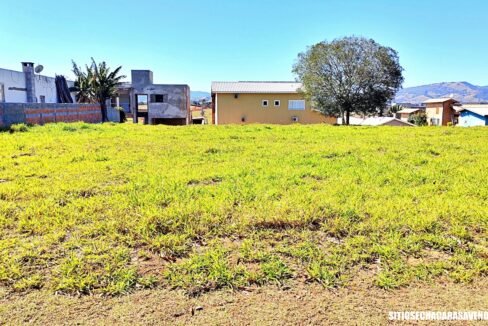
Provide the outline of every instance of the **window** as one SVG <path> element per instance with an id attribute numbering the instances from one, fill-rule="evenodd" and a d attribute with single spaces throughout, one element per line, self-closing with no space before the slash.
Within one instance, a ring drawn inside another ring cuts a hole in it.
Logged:
<path id="1" fill-rule="evenodd" d="M 269 103 L 269 101 L 267 100 L 263 100 L 262 103 L 262 107 L 268 107 Z"/>
<path id="2" fill-rule="evenodd" d="M 305 110 L 305 100 L 290 100 L 288 105 L 288 109 L 291 110 Z"/>
<path id="3" fill-rule="evenodd" d="M 281 104 L 280 100 L 274 100 L 274 106 L 276 107 L 280 107 Z"/>
<path id="4" fill-rule="evenodd" d="M 40 98 L 40 102 L 42 103 L 46 103 L 46 100 L 44 95 L 41 95 Z"/>
<path id="5" fill-rule="evenodd" d="M 151 103 L 164 103 L 165 101 L 165 95 L 161 94 L 151 94 Z"/>
<path id="6" fill-rule="evenodd" d="M 5 102 L 4 86 L 1 82 L 0 85 L 0 103 Z"/>

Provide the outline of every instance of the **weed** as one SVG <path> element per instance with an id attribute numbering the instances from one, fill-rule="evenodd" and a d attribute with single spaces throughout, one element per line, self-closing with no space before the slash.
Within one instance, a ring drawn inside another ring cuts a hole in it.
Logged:
<path id="1" fill-rule="evenodd" d="M 14 124 L 10 126 L 9 131 L 11 133 L 23 132 L 27 132 L 29 129 L 29 127 L 25 124 L 22 123 L 18 124 Z"/>
<path id="2" fill-rule="evenodd" d="M 72 123 L 29 127 L 25 125 L 12 126 L 13 134 L 0 133 L 0 285 L 9 291 L 31 291 L 39 288 L 58 293 L 120 295 L 138 288 L 179 287 L 192 294 L 224 287 L 237 288 L 254 284 L 280 284 L 290 279 L 318 282 L 327 287 L 346 286 L 359 269 L 375 270 L 366 282 L 389 290 L 416 282 L 434 282 L 440 278 L 460 282 L 472 282 L 487 275 L 488 240 L 488 187 L 488 166 L 487 129 L 477 128 L 391 128 L 339 128 L 328 126 L 218 126 L 178 128 L 129 124 L 102 124 Z"/>

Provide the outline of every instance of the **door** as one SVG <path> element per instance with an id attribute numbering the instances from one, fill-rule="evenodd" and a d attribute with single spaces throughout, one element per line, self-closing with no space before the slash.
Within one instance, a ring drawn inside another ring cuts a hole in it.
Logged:
<path id="1" fill-rule="evenodd" d="M 136 116 L 137 118 L 141 117 L 144 118 L 144 124 L 148 124 L 148 95 L 146 94 L 137 94 L 135 95 L 136 103 Z"/>

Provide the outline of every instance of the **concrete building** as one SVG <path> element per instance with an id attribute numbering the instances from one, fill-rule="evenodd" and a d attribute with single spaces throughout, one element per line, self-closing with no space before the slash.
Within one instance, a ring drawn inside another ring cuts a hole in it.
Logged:
<path id="1" fill-rule="evenodd" d="M 28 62 L 22 62 L 22 71 L 17 71 L 5 69 L 0 69 L 0 103 L 57 103 L 57 91 L 56 89 L 55 78 L 36 74 L 34 70 L 34 63 Z M 75 82 L 67 81 L 69 87 L 73 86 Z"/>
<path id="2" fill-rule="evenodd" d="M 458 117 L 459 115 L 455 108 L 455 105 L 459 105 L 460 103 L 452 98 L 438 98 L 436 99 L 432 99 L 425 101 L 426 109 L 427 121 L 430 126 L 446 126 L 451 124 L 455 126 L 458 122 Z"/>
<path id="3" fill-rule="evenodd" d="M 113 100 L 113 105 L 123 107 L 125 112 L 131 114 L 135 122 L 138 122 L 140 117 L 144 119 L 144 123 L 151 124 L 185 125 L 191 123 L 190 102 L 190 87 L 187 85 L 170 85 L 154 84 L 152 71 L 146 70 L 132 70 L 131 75 L 131 83 L 124 83 L 118 87 L 118 97 Z"/>
<path id="4" fill-rule="evenodd" d="M 476 104 L 466 104 L 461 107 L 459 111 L 460 115 L 459 118 L 459 122 L 458 126 L 463 127 L 484 126 L 488 126 L 488 105 Z"/>
<path id="5" fill-rule="evenodd" d="M 301 84 L 294 82 L 213 82 L 211 88 L 213 108 L 212 109 L 213 120 L 215 124 L 246 124 L 253 123 L 276 124 L 287 124 L 298 123 L 307 124 L 328 123 L 332 124 L 336 123 L 336 118 L 332 117 L 327 117 L 312 108 L 310 104 L 303 96 L 300 92 Z"/>

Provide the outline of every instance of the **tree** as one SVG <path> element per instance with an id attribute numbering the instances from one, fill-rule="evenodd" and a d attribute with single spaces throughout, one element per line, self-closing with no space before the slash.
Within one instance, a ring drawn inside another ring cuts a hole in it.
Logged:
<path id="1" fill-rule="evenodd" d="M 294 66 L 293 71 L 304 86 L 303 91 L 306 98 L 311 101 L 316 108 L 326 115 L 341 116 L 344 124 L 349 124 L 350 113 L 355 113 L 367 115 L 383 112 L 389 102 L 400 88 L 403 82 L 402 69 L 399 63 L 399 58 L 397 52 L 391 48 L 382 46 L 373 40 L 360 37 L 347 37 L 341 39 L 337 39 L 331 42 L 323 41 L 308 48 L 306 52 L 300 53 Z"/>
<path id="2" fill-rule="evenodd" d="M 122 66 L 117 67 L 113 72 L 108 66 L 105 61 L 97 64 L 93 58 L 91 58 L 92 61 L 90 66 L 86 65 L 86 72 L 83 72 L 73 60 L 73 72 L 77 78 L 75 86 L 77 93 L 76 97 L 78 102 L 99 103 L 101 108 L 102 120 L 104 122 L 108 121 L 107 108 L 106 100 L 116 95 L 117 87 L 126 76 L 122 75 L 119 75 Z"/>
<path id="3" fill-rule="evenodd" d="M 76 101 L 79 103 L 93 103 L 95 98 L 91 84 L 93 77 L 91 68 L 87 66 L 86 68 L 86 72 L 84 72 L 78 67 L 73 60 L 73 71 L 76 77 L 76 79 L 74 83 L 74 87 L 70 88 L 70 91 L 76 92 Z"/>
<path id="4" fill-rule="evenodd" d="M 419 113 L 414 115 L 409 118 L 408 122 L 414 124 L 418 126 L 426 126 L 428 125 L 428 121 L 426 113 L 422 112 Z"/>
<path id="5" fill-rule="evenodd" d="M 401 111 L 403 108 L 402 106 L 398 104 L 393 104 L 395 105 L 390 106 L 387 113 L 388 115 L 393 117 L 395 116 L 397 112 Z"/>

